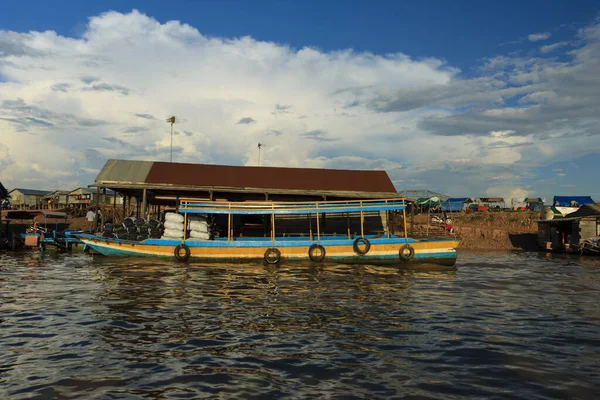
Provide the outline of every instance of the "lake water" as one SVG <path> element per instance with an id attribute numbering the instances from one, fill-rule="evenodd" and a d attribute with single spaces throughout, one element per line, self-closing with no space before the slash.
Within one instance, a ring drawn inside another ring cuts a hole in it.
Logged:
<path id="1" fill-rule="evenodd" d="M 204 398 L 478 398 L 485 399 L 600 398 L 600 258 L 554 257 L 532 253 L 460 253 L 456 271 L 404 271 L 388 268 L 343 266 L 309 267 L 218 266 L 182 265 L 169 261 L 93 258 L 83 254 L 64 255 L 27 253 L 16 255 L 0 254 L 0 399 L 41 398 L 131 399 Z"/>

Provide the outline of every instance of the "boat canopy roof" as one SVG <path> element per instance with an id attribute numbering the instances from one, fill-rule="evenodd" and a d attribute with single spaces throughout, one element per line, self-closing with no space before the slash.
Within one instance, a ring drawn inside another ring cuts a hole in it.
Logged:
<path id="1" fill-rule="evenodd" d="M 406 201 L 402 198 L 397 198 L 393 199 L 385 199 L 354 201 L 312 202 L 215 202 L 180 201 L 179 213 L 202 214 L 259 214 L 263 215 L 278 214 L 309 214 L 332 213 L 360 212 L 396 210 L 402 210 L 406 208 Z"/>

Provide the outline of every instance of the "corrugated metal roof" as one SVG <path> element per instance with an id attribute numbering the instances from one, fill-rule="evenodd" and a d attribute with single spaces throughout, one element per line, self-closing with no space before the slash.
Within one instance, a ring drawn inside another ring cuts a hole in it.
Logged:
<path id="1" fill-rule="evenodd" d="M 150 161 L 118 160 L 109 159 L 94 181 L 99 182 L 144 183 L 149 172 L 154 162 Z"/>
<path id="2" fill-rule="evenodd" d="M 600 206 L 599 206 L 595 204 L 586 204 L 581 207 L 576 211 L 567 215 L 566 217 L 571 218 L 575 218 L 591 216 L 600 216 Z"/>
<path id="3" fill-rule="evenodd" d="M 188 164 L 155 162 L 150 170 L 146 179 L 146 183 L 159 183 L 192 186 L 273 189 L 323 191 L 363 192 L 396 193 L 395 188 L 385 171 L 341 170 L 298 168 L 231 166 L 200 164 Z"/>
<path id="4" fill-rule="evenodd" d="M 18 191 L 25 195 L 43 196 L 51 192 L 47 190 L 22 189 L 24 188 L 15 188 L 8 193 L 10 193 L 14 191 Z"/>
<path id="5" fill-rule="evenodd" d="M 155 187 L 169 186 L 179 188 L 202 188 L 220 190 L 235 189 L 287 191 L 325 192 L 329 193 L 336 192 L 344 193 L 355 192 L 380 194 L 393 197 L 397 191 L 385 171 L 345 170 L 267 167 L 211 165 L 122 160 L 108 160 L 95 181 L 105 187 L 117 188 L 150 186 Z"/>

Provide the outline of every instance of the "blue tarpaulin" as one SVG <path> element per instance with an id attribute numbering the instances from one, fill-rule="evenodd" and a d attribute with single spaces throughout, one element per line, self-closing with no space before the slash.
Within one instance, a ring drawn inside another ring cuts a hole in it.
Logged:
<path id="1" fill-rule="evenodd" d="M 555 196 L 553 202 L 553 206 L 566 207 L 574 206 L 579 207 L 585 204 L 595 204 L 591 197 L 587 196 Z"/>
<path id="2" fill-rule="evenodd" d="M 467 198 L 450 198 L 445 201 L 445 202 L 441 204 L 441 210 L 444 211 L 459 212 L 463 210 L 463 206 L 466 201 L 469 199 Z"/>

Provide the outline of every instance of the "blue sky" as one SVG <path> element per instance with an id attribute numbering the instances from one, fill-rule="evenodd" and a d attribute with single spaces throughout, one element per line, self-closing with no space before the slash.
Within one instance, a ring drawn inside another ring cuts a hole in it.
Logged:
<path id="1" fill-rule="evenodd" d="M 451 65 L 458 66 L 468 75 L 480 59 L 511 51 L 526 51 L 534 46 L 519 46 L 514 42 L 533 32 L 550 32 L 559 40 L 572 36 L 574 30 L 593 21 L 600 9 L 598 1 L 553 2 L 543 1 L 398 1 L 316 0 L 294 1 L 286 0 L 264 1 L 215 0 L 153 1 L 94 1 L 62 0 L 57 3 L 40 0 L 3 3 L 0 24 L 1 29 L 23 32 L 31 30 L 53 30 L 64 36 L 77 36 L 81 34 L 89 17 L 110 10 L 126 13 L 135 8 L 160 21 L 178 20 L 198 28 L 206 35 L 221 37 L 251 36 L 258 40 L 288 44 L 294 47 L 314 46 L 327 51 L 350 48 L 380 54 L 402 52 L 415 57 L 442 57 Z"/>
<path id="2" fill-rule="evenodd" d="M 426 188 L 458 196 L 537 196 L 550 198 L 553 194 L 590 194 L 600 199 L 600 190 L 588 177 L 599 172 L 600 145 L 596 131 L 600 82 L 594 72 L 598 64 L 600 3 L 592 1 L 558 2 L 404 1 L 186 1 L 27 1 L 4 3 L 0 15 L 0 131 L 7 140 L 0 144 L 0 179 L 8 186 L 76 186 L 90 183 L 107 157 L 163 159 L 169 150 L 162 120 L 172 112 L 182 115 L 175 142 L 178 161 L 254 165 L 256 141 L 266 142 L 264 165 L 386 169 L 399 190 Z M 52 175 L 30 148 L 42 142 L 65 154 L 69 167 L 56 165 Z"/>

